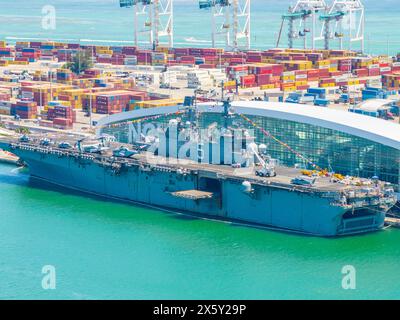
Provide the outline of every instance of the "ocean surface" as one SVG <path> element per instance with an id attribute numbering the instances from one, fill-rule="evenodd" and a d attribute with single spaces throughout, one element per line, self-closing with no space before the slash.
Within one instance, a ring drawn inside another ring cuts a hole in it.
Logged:
<path id="1" fill-rule="evenodd" d="M 0 299 L 183 299 L 312 299 L 396 299 L 400 298 L 400 230 L 392 229 L 366 235 L 332 239 L 309 237 L 231 225 L 226 223 L 195 219 L 151 209 L 113 202 L 43 185 L 30 181 L 26 172 L 18 172 L 13 166 L 0 165 L 0 190 L 1 198 L 0 221 Z M 342 288 L 342 267 L 352 265 L 356 271 L 356 290 L 346 290 Z M 47 265 L 54 266 L 56 273 L 56 289 L 44 290 L 42 286 L 42 268 Z"/>
<path id="2" fill-rule="evenodd" d="M 10 41 L 23 40 L 45 39 L 63 41 L 104 44 L 128 44 L 133 42 L 133 9 L 119 9 L 119 0 L 20 0 L 10 1 L 0 9 L 0 38 L 4 38 Z M 400 49 L 400 8 L 397 0 L 364 0 L 366 11 L 366 37 L 365 48 L 367 52 L 377 54 L 397 54 Z M 175 46 L 210 46 L 211 20 L 209 12 L 198 10 L 198 1 L 192 0 L 175 0 Z M 281 23 L 281 16 L 294 1 L 282 0 L 252 0 L 252 48 L 274 48 Z M 42 27 L 43 18 L 49 5 L 54 7 L 56 15 L 56 24 L 55 29 L 46 29 Z M 286 46 L 286 31 L 282 36 L 282 46 Z"/>

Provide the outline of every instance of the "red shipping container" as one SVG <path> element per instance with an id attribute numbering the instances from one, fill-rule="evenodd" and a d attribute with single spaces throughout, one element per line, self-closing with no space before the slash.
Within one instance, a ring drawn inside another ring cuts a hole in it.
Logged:
<path id="1" fill-rule="evenodd" d="M 354 74 L 360 77 L 367 76 L 368 76 L 368 69 L 364 68 L 360 69 L 356 69 L 354 70 Z"/>
<path id="2" fill-rule="evenodd" d="M 252 85 L 256 84 L 255 83 L 256 78 L 255 75 L 249 75 L 245 76 L 242 76 L 241 79 L 241 84 L 245 86 Z"/>
<path id="3" fill-rule="evenodd" d="M 275 76 L 281 76 L 284 70 L 284 66 L 283 65 L 275 64 L 273 65 L 272 66 L 272 74 Z"/>
<path id="4" fill-rule="evenodd" d="M 272 83 L 270 82 L 271 80 L 271 75 L 267 74 L 257 74 L 256 77 L 256 83 L 259 85 L 263 85 Z"/>

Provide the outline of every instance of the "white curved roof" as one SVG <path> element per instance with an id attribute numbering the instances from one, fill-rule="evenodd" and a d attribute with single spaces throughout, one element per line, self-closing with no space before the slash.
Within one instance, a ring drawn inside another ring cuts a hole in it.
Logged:
<path id="1" fill-rule="evenodd" d="M 379 143 L 400 150 L 400 125 L 396 123 L 372 117 L 328 108 L 305 105 L 275 102 L 251 101 L 240 101 L 231 103 L 236 113 L 250 115 L 269 117 L 284 120 L 294 121 L 298 122 L 322 127 L 339 131 Z M 101 119 L 98 124 L 99 127 L 112 123 L 142 117 L 175 112 L 180 109 L 177 105 L 172 107 L 165 107 L 136 110 L 117 114 Z M 211 103 L 204 103 L 199 105 L 200 111 L 219 112 L 223 112 L 222 106 Z"/>
<path id="2" fill-rule="evenodd" d="M 358 108 L 363 109 L 361 110 L 376 112 L 383 107 L 388 106 L 390 106 L 396 100 L 384 99 L 369 99 L 359 104 Z"/>

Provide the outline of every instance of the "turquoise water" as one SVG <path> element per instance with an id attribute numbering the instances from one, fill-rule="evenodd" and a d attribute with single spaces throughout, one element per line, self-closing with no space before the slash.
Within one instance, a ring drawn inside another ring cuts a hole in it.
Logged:
<path id="1" fill-rule="evenodd" d="M 8 2 L 0 11 L 0 38 L 14 39 L 50 39 L 64 41 L 77 41 L 81 39 L 92 40 L 87 42 L 106 43 L 110 44 L 133 40 L 133 9 L 120 9 L 117 0 L 38 0 L 32 1 L 22 0 Z M 364 0 L 366 11 L 366 51 L 377 54 L 396 54 L 400 49 L 400 25 L 398 0 Z M 175 40 L 176 46 L 210 46 L 210 18 L 207 12 L 198 10 L 197 0 L 175 0 Z M 252 42 L 254 48 L 269 48 L 274 46 L 279 30 L 281 16 L 294 1 L 283 0 L 252 0 Z M 47 5 L 53 5 L 56 10 L 57 22 L 55 30 L 43 30 L 42 25 L 42 8 Z M 284 35 L 283 40 L 285 45 L 286 40 Z"/>
<path id="2" fill-rule="evenodd" d="M 11 166 L 0 165 L 0 190 L 2 206 L 0 212 L 0 298 L 77 299 L 109 298 L 160 299 L 206 298 L 211 299 L 285 299 L 316 298 L 321 299 L 400 298 L 400 230 L 391 229 L 368 235 L 335 239 L 321 239 L 235 226 L 223 223 L 188 218 L 155 210 L 102 200 L 62 190 L 50 190 L 46 187 L 30 183 L 26 174 L 15 172 Z M 41 288 L 42 275 L 41 270 L 44 265 L 53 265 L 56 269 L 56 290 L 45 290 Z M 341 286 L 342 277 L 341 270 L 344 265 L 353 265 L 356 269 L 356 290 L 344 290 Z"/>

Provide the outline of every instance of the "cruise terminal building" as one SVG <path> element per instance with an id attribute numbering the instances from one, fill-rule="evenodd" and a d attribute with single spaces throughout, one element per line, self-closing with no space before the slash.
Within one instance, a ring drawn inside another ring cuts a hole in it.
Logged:
<path id="1" fill-rule="evenodd" d="M 232 103 L 232 111 L 236 118 L 232 121 L 243 121 L 242 126 L 247 126 L 254 131 L 256 142 L 266 144 L 270 155 L 284 165 L 306 167 L 305 157 L 320 167 L 340 174 L 370 178 L 377 175 L 379 179 L 395 184 L 399 190 L 400 182 L 400 124 L 368 116 L 328 108 L 277 102 L 239 101 Z M 182 110 L 182 106 L 159 107 L 161 108 L 140 109 L 113 115 L 101 119 L 97 125 L 99 134 L 105 133 L 114 135 L 120 142 L 131 142 L 133 138 L 131 127 L 137 120 L 168 123 L 170 119 L 178 117 L 174 114 Z M 200 126 L 205 128 L 214 123 L 223 124 L 224 107 L 217 103 L 203 103 L 198 105 Z M 257 125 L 257 129 L 238 115 L 243 115 Z M 283 141 L 285 145 L 276 141 Z M 267 131 L 271 136 L 265 135 Z"/>

